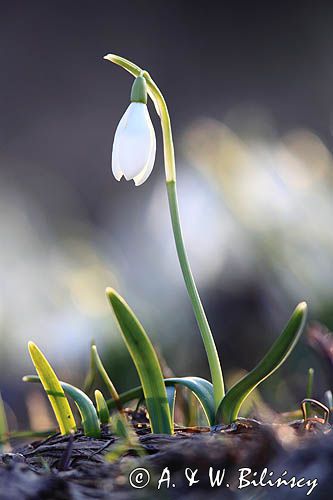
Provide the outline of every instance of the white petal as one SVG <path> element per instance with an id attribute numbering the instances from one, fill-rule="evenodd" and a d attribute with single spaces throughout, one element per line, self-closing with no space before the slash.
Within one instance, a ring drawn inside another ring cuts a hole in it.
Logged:
<path id="1" fill-rule="evenodd" d="M 117 144 L 115 139 L 112 151 L 112 170 L 113 174 L 116 179 L 116 180 L 120 181 L 123 175 L 123 174 L 120 168 L 119 164 L 118 149 Z"/>
<path id="2" fill-rule="evenodd" d="M 126 120 L 118 126 L 116 137 L 115 136 L 116 159 L 119 170 L 123 173 L 126 179 L 129 180 L 140 174 L 147 164 L 151 150 L 151 129 L 152 125 L 146 105 L 142 103 L 131 103 L 127 111 Z"/>
<path id="3" fill-rule="evenodd" d="M 150 120 L 151 134 L 151 149 L 149 157 L 146 165 L 144 169 L 139 175 L 134 177 L 134 181 L 136 186 L 138 186 L 144 183 L 147 179 L 151 173 L 155 162 L 156 152 L 156 138 L 154 129 L 152 124 Z"/>
<path id="4" fill-rule="evenodd" d="M 120 140 L 122 130 L 124 129 L 126 125 L 129 112 L 129 107 L 128 107 L 121 119 L 117 127 L 115 134 L 112 151 L 112 171 L 116 179 L 119 181 L 123 175 L 123 173 L 121 170 L 119 160 L 119 154 Z"/>

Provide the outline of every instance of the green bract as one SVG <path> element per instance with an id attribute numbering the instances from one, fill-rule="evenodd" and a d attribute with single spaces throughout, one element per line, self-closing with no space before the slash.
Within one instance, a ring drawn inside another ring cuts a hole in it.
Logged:
<path id="1" fill-rule="evenodd" d="M 147 104 L 147 87 L 145 78 L 142 76 L 138 76 L 134 81 L 131 91 L 131 96 L 130 98 L 131 102 L 137 102 L 145 104 Z"/>

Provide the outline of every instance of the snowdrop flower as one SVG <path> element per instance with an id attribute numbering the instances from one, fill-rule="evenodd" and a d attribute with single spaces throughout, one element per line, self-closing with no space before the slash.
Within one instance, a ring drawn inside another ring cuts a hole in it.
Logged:
<path id="1" fill-rule="evenodd" d="M 131 95 L 131 102 L 120 121 L 116 130 L 113 146 L 112 155 L 112 171 L 115 177 L 119 182 L 123 175 L 128 180 L 133 179 L 136 186 L 143 184 L 149 176 L 152 170 L 155 161 L 156 149 L 156 141 L 155 132 L 149 114 L 147 107 L 147 96 L 146 81 L 143 76 L 138 76 L 133 83 Z"/>

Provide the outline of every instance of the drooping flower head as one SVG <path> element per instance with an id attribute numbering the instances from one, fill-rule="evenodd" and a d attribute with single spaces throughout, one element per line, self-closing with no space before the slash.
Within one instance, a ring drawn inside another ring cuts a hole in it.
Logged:
<path id="1" fill-rule="evenodd" d="M 140 185 L 146 181 L 152 171 L 155 160 L 156 152 L 156 141 L 155 132 L 149 114 L 147 107 L 147 94 L 146 81 L 143 76 L 138 76 L 133 83 L 131 94 L 131 102 L 119 123 L 116 130 L 113 146 L 112 155 L 112 171 L 115 177 L 119 182 L 123 175 L 126 180 L 134 180 L 136 186 Z"/>

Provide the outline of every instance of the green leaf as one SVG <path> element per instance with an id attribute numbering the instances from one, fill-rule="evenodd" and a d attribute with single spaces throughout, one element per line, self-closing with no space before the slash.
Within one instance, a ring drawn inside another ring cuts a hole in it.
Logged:
<path id="1" fill-rule="evenodd" d="M 215 418 L 215 408 L 213 386 L 210 382 L 205 379 L 198 377 L 183 377 L 177 378 L 170 378 L 165 381 L 167 385 L 181 385 L 189 389 L 197 398 L 203 409 L 205 415 L 207 419 L 209 425 L 213 425 Z"/>
<path id="2" fill-rule="evenodd" d="M 306 303 L 302 302 L 296 308 L 285 328 L 271 348 L 257 366 L 229 390 L 221 403 L 217 413 L 217 422 L 221 421 L 227 425 L 237 419 L 240 408 L 244 400 L 253 390 L 256 387 L 278 369 L 287 358 L 295 346 L 303 330 L 306 321 L 307 309 Z"/>
<path id="3" fill-rule="evenodd" d="M 308 371 L 308 377 L 306 391 L 306 397 L 307 399 L 311 399 L 312 397 L 313 388 L 314 374 L 314 370 L 313 368 L 309 368 Z M 311 411 L 311 406 L 308 402 L 305 406 L 305 407 L 308 413 L 309 412 Z"/>
<path id="4" fill-rule="evenodd" d="M 137 438 L 135 433 L 129 423 L 125 415 L 123 414 L 118 414 L 112 419 L 111 428 L 113 433 L 120 438 L 125 440 L 130 443 L 132 439 L 136 440 Z"/>
<path id="5" fill-rule="evenodd" d="M 96 369 L 99 373 L 107 388 L 111 396 L 115 400 L 118 410 L 121 411 L 122 409 L 121 405 L 119 402 L 119 395 L 106 370 L 98 353 L 96 345 L 93 344 L 91 347 L 91 358 Z"/>
<path id="6" fill-rule="evenodd" d="M 92 349 L 90 349 L 90 359 L 89 368 L 83 384 L 83 390 L 88 396 L 92 389 L 93 385 L 96 375 L 96 368 L 94 359 L 92 351 Z M 95 341 L 91 339 L 91 348 L 94 344 L 95 346 Z"/>
<path id="7" fill-rule="evenodd" d="M 38 374 L 41 382 L 47 394 L 51 404 L 62 435 L 68 434 L 72 431 L 76 431 L 76 426 L 73 414 L 63 390 L 57 377 L 54 371 L 43 354 L 33 342 L 29 342 L 28 346 L 31 358 Z"/>
<path id="8" fill-rule="evenodd" d="M 0 394 L 0 452 L 2 449 L 1 443 L 7 438 L 8 434 L 8 427 L 4 404 L 1 393 Z"/>
<path id="9" fill-rule="evenodd" d="M 152 431 L 154 433 L 169 434 L 173 434 L 173 429 L 166 391 L 162 373 L 156 353 L 148 336 L 133 312 L 123 298 L 112 289 L 108 287 L 107 294 L 126 345 L 135 365 L 142 385 Z"/>
<path id="10" fill-rule="evenodd" d="M 97 409 L 98 414 L 100 422 L 103 424 L 108 424 L 109 422 L 109 411 L 105 400 L 103 395 L 99 390 L 95 390 L 95 397 Z"/>
<path id="11" fill-rule="evenodd" d="M 181 385 L 192 391 L 197 398 L 203 409 L 209 425 L 213 425 L 215 420 L 215 409 L 213 387 L 209 381 L 199 377 L 176 377 L 164 380 L 166 387 L 173 387 L 177 385 Z M 142 399 L 144 396 L 142 386 L 137 387 L 123 393 L 119 396 L 121 403 L 124 404 L 135 399 Z M 110 409 L 115 407 L 115 404 L 113 400 L 108 400 L 107 404 Z"/>
<path id="12" fill-rule="evenodd" d="M 15 439 L 38 438 L 43 437 L 49 437 L 57 433 L 59 429 L 48 429 L 50 430 L 40 431 L 30 431 L 32 430 L 24 431 L 14 431 L 10 432 L 6 435 L 0 440 L 0 444 L 6 443 L 10 440 Z"/>
<path id="13" fill-rule="evenodd" d="M 82 391 L 78 388 L 65 382 L 61 382 L 61 385 L 66 393 L 73 399 L 80 413 L 84 434 L 89 437 L 93 437 L 97 438 L 100 437 L 100 428 L 98 416 L 95 408 L 90 398 Z"/>
<path id="14" fill-rule="evenodd" d="M 93 437 L 97 438 L 100 437 L 100 428 L 98 416 L 95 408 L 90 398 L 82 391 L 76 387 L 69 384 L 65 382 L 60 381 L 59 383 L 61 388 L 69 396 L 73 399 L 79 411 L 81 418 L 83 430 L 85 435 L 89 437 Z M 37 383 L 42 381 L 38 376 L 31 375 L 27 375 L 23 377 L 23 382 L 32 382 Z M 49 390 L 48 395 L 54 396 L 53 392 Z"/>
<path id="15" fill-rule="evenodd" d="M 313 388 L 314 374 L 314 370 L 313 368 L 309 368 L 308 371 L 308 376 L 306 392 L 306 397 L 307 399 L 311 399 L 312 398 Z"/>
<path id="16" fill-rule="evenodd" d="M 125 415 L 121 413 L 117 413 L 114 417 L 111 422 L 111 430 L 120 440 L 112 445 L 110 452 L 109 451 L 105 457 L 106 461 L 113 463 L 130 450 L 135 450 L 139 456 L 143 456 L 146 453 L 140 444 L 138 437 L 133 428 L 128 421 Z"/>
<path id="17" fill-rule="evenodd" d="M 174 414 L 175 404 L 176 394 L 176 390 L 175 386 L 166 386 L 166 390 L 169 407 L 171 418 L 172 422 L 174 422 Z"/>
<path id="18" fill-rule="evenodd" d="M 134 388 L 124 392 L 119 395 L 119 399 L 122 405 L 123 405 L 128 402 L 135 400 L 142 400 L 144 399 L 144 395 L 143 390 L 141 385 Z M 113 409 L 116 408 L 115 400 L 111 399 L 107 399 L 106 402 L 109 409 Z"/>

